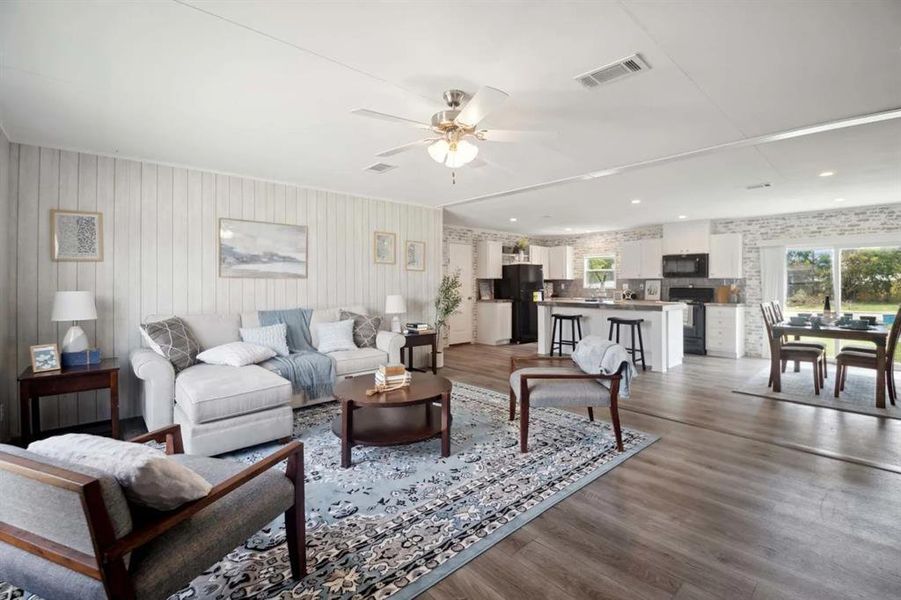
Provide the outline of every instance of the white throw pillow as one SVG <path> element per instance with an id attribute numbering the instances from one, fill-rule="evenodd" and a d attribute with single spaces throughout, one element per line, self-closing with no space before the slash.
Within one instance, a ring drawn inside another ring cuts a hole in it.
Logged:
<path id="1" fill-rule="evenodd" d="M 163 511 L 172 510 L 183 504 L 206 496 L 212 488 L 211 484 L 198 474 L 168 457 L 163 451 L 145 445 L 85 434 L 66 434 L 30 443 L 28 450 L 37 454 L 93 468 L 106 473 L 117 480 L 123 488 L 125 494 L 132 502 Z"/>
<path id="2" fill-rule="evenodd" d="M 290 353 L 287 342 L 287 325 L 283 323 L 273 325 L 251 328 L 240 328 L 240 334 L 243 341 L 267 347 L 272 349 L 280 356 L 288 356 Z"/>
<path id="3" fill-rule="evenodd" d="M 331 322 L 322 322 L 314 325 L 319 343 L 317 350 L 322 354 L 344 350 L 358 349 L 353 340 L 353 319 Z"/>
<path id="4" fill-rule="evenodd" d="M 197 355 L 197 360 L 208 364 L 238 367 L 260 363 L 275 356 L 277 352 L 269 347 L 247 342 L 232 342 L 211 348 Z"/>

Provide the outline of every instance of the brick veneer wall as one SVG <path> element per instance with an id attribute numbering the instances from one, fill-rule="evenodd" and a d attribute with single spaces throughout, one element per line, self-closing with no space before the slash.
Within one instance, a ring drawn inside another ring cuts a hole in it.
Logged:
<path id="1" fill-rule="evenodd" d="M 761 301 L 761 286 L 759 242 L 769 240 L 825 238 L 837 236 L 860 236 L 868 234 L 898 233 L 901 238 L 901 203 L 868 207 L 799 213 L 762 217 L 712 220 L 712 233 L 743 233 L 743 280 L 708 280 L 703 284 L 718 285 L 737 283 L 744 302 L 748 303 L 745 331 L 746 354 L 753 356 L 765 356 L 763 323 L 757 306 Z M 561 236 L 527 236 L 531 242 L 540 245 L 570 245 L 574 247 L 575 263 L 575 280 L 564 290 L 565 295 L 578 296 L 582 294 L 583 260 L 586 255 L 613 253 L 620 260 L 620 249 L 623 242 L 662 237 L 662 225 L 652 225 L 632 229 Z M 478 240 L 495 240 L 512 244 L 523 235 L 453 226 L 444 226 L 444 264 L 447 265 L 447 242 L 473 243 L 473 260 L 477 260 L 475 244 Z M 629 280 L 633 289 L 638 287 L 640 280 Z M 664 293 L 668 285 L 680 283 L 664 281 Z"/>

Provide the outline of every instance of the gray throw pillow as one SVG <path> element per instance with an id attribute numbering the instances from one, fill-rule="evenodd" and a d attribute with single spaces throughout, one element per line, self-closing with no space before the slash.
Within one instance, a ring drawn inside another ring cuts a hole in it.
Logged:
<path id="1" fill-rule="evenodd" d="M 197 355 L 200 350 L 200 346 L 189 327 L 179 317 L 173 317 L 168 319 L 144 324 L 141 328 L 153 350 L 169 360 L 175 369 L 176 373 L 195 364 Z"/>
<path id="2" fill-rule="evenodd" d="M 376 347 L 376 339 L 381 323 L 382 318 L 378 316 L 374 316 L 364 315 L 343 310 L 340 310 L 340 320 L 353 319 L 353 340 L 358 348 L 372 348 Z"/>

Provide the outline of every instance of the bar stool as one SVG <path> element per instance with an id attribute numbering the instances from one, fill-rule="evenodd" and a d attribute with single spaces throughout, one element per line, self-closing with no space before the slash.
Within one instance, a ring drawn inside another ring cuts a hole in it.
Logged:
<path id="1" fill-rule="evenodd" d="M 625 350 L 632 356 L 633 364 L 636 364 L 636 354 L 640 354 L 641 365 L 642 371 L 646 370 L 645 359 L 645 355 L 641 330 L 641 324 L 644 319 L 629 319 L 614 317 L 609 317 L 610 326 L 608 336 L 608 340 L 613 340 L 614 325 L 616 328 L 616 342 L 620 343 L 620 325 L 625 325 L 630 327 L 631 331 L 631 347 Z M 638 350 L 635 346 L 636 332 L 637 328 Z"/>
<path id="2" fill-rule="evenodd" d="M 551 341 L 550 355 L 553 356 L 555 347 L 558 350 L 559 356 L 563 356 L 563 345 L 569 346 L 574 349 L 576 345 L 582 338 L 581 322 L 582 314 L 573 315 L 563 314 L 552 314 L 553 322 Z M 565 320 L 570 323 L 571 333 L 571 340 L 564 340 L 564 336 L 563 329 Z M 577 328 L 578 328 L 578 339 L 576 339 Z"/>

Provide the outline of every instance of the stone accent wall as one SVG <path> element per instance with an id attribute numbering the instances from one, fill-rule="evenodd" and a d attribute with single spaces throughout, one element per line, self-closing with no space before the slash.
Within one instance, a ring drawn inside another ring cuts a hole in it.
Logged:
<path id="1" fill-rule="evenodd" d="M 746 351 L 749 356 L 763 356 L 767 354 L 763 324 L 758 306 L 761 301 L 761 285 L 759 243 L 768 240 L 821 238 L 840 236 L 859 236 L 870 234 L 898 233 L 901 238 L 901 203 L 884 205 L 749 218 L 712 220 L 711 233 L 743 233 L 743 280 L 663 280 L 662 295 L 665 299 L 668 287 L 688 284 L 714 286 L 736 284 L 743 302 L 747 303 L 745 338 Z M 632 229 L 561 236 L 526 236 L 535 244 L 544 246 L 573 245 L 575 260 L 574 271 L 575 279 L 561 289 L 558 283 L 555 293 L 568 296 L 594 295 L 592 291 L 583 290 L 584 257 L 596 254 L 613 254 L 619 263 L 621 243 L 643 239 L 662 237 L 662 225 L 651 225 Z M 512 244 L 523 235 L 451 226 L 444 226 L 444 260 L 447 265 L 447 241 L 471 242 L 474 247 L 473 256 L 476 261 L 475 242 L 482 239 L 496 240 Z M 643 280 L 628 280 L 632 289 L 638 289 Z"/>

